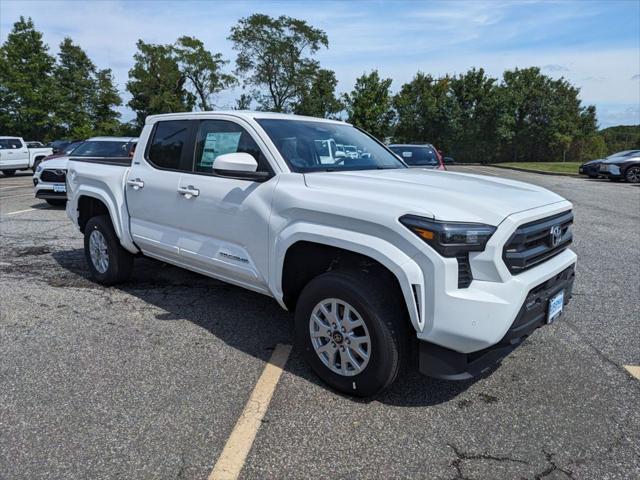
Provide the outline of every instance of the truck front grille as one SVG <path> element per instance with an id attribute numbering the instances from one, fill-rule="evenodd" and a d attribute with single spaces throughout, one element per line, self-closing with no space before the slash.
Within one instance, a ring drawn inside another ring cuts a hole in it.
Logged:
<path id="1" fill-rule="evenodd" d="M 65 183 L 66 179 L 66 170 L 44 170 L 40 176 L 40 182 L 61 183 Z"/>
<path id="2" fill-rule="evenodd" d="M 572 242 L 571 224 L 573 223 L 573 214 L 571 210 L 519 226 L 503 248 L 503 260 L 511 273 L 518 274 L 540 263 L 549 259 L 565 250 Z"/>

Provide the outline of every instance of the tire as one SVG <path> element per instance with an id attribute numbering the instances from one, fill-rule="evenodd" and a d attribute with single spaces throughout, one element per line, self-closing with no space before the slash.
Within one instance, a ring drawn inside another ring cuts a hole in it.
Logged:
<path id="1" fill-rule="evenodd" d="M 380 393 L 393 383 L 408 357 L 410 348 L 408 328 L 410 324 L 402 300 L 381 274 L 350 270 L 323 273 L 305 286 L 298 300 L 295 315 L 295 336 L 296 346 L 317 375 L 332 388 L 348 395 L 367 397 Z M 315 315 L 320 321 L 312 321 L 312 314 L 322 310 L 321 303 L 331 314 L 335 305 L 342 316 L 342 325 L 346 325 L 344 314 L 347 305 L 355 313 L 351 313 L 352 324 L 356 324 L 359 316 L 366 328 L 358 327 L 346 332 L 340 329 L 340 319 L 334 328 L 325 320 L 332 318 L 323 314 Z M 363 367 L 357 369 L 351 361 L 346 361 L 344 366 L 337 360 L 349 354 Z M 368 361 L 356 353 L 354 349 L 360 346 L 368 355 Z M 311 335 L 312 327 L 325 334 L 313 339 Z M 360 341 L 368 335 L 370 340 L 366 349 Z M 316 352 L 316 348 L 330 349 L 321 353 Z M 358 338 L 359 345 L 349 339 Z M 334 369 L 327 366 L 331 361 Z M 335 350 L 329 344 L 335 345 Z M 338 373 L 335 369 L 343 371 Z"/>
<path id="2" fill-rule="evenodd" d="M 46 199 L 46 201 L 49 205 L 54 206 L 65 206 L 67 201 L 66 199 Z"/>
<path id="3" fill-rule="evenodd" d="M 598 177 L 598 175 L 589 174 L 588 177 L 592 179 L 597 179 Z"/>
<path id="4" fill-rule="evenodd" d="M 625 175 L 625 180 L 630 183 L 640 183 L 640 166 L 630 166 L 626 171 L 624 177 Z"/>
<path id="5" fill-rule="evenodd" d="M 16 174 L 16 170 L 2 170 L 3 175 L 6 177 L 10 177 Z"/>
<path id="6" fill-rule="evenodd" d="M 99 283 L 105 285 L 112 285 L 126 281 L 131 275 L 133 264 L 133 255 L 127 251 L 121 246 L 108 215 L 94 216 L 86 223 L 84 234 L 84 244 L 85 256 L 92 278 Z M 97 255 L 96 248 L 103 254 Z M 92 256 L 91 249 L 95 249 Z M 98 259 L 103 259 L 102 264 Z"/>

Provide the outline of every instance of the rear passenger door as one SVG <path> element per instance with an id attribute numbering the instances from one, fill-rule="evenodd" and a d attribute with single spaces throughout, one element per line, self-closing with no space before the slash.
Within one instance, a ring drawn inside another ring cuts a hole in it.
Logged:
<path id="1" fill-rule="evenodd" d="M 195 136 L 194 163 L 193 171 L 180 175 L 177 207 L 175 211 L 180 213 L 173 219 L 180 238 L 178 245 L 182 261 L 191 268 L 258 291 L 267 292 L 269 218 L 273 193 L 276 182 L 273 178 L 261 181 L 233 178 L 217 174 L 213 169 L 214 160 L 221 154 L 240 152 L 248 153 L 254 157 L 258 164 L 258 171 L 270 173 L 272 178 L 274 172 L 264 153 L 266 149 L 258 136 L 251 133 L 251 127 L 230 120 L 207 119 L 194 122 Z"/>
<path id="2" fill-rule="evenodd" d="M 126 198 L 130 219 L 130 228 L 132 237 L 140 249 L 147 255 L 174 263 L 180 263 L 180 258 L 178 244 L 181 237 L 180 226 L 177 220 L 180 216 L 185 214 L 181 197 L 177 192 L 180 178 L 183 173 L 191 171 L 193 160 L 193 122 L 189 120 L 167 120 L 156 123 L 150 135 L 145 153 L 135 156 L 125 186 Z"/>

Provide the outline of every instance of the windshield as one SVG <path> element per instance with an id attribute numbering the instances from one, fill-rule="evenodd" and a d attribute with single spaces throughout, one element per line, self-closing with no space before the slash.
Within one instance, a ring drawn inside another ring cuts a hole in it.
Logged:
<path id="1" fill-rule="evenodd" d="M 406 168 L 395 156 L 374 139 L 350 125 L 308 121 L 276 119 L 256 119 L 273 142 L 292 171 L 301 173 L 319 171 L 337 171 L 352 170 Z M 338 149 L 335 145 L 344 145 L 344 150 Z"/>
<path id="2" fill-rule="evenodd" d="M 414 166 L 431 166 L 439 164 L 435 150 L 429 146 L 395 146 L 393 145 L 388 148 L 402 158 L 403 161 L 409 165 Z"/>
<path id="3" fill-rule="evenodd" d="M 131 149 L 131 142 L 123 141 L 87 141 L 76 148 L 73 152 L 73 156 L 92 157 L 128 157 Z"/>

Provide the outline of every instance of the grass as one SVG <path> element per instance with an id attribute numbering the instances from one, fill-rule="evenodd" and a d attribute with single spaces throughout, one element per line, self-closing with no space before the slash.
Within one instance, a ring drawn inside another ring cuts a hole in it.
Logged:
<path id="1" fill-rule="evenodd" d="M 578 168 L 581 164 L 581 162 L 515 162 L 511 163 L 501 163 L 496 165 L 500 166 L 521 168 L 531 170 L 558 173 L 565 173 L 578 174 Z"/>

